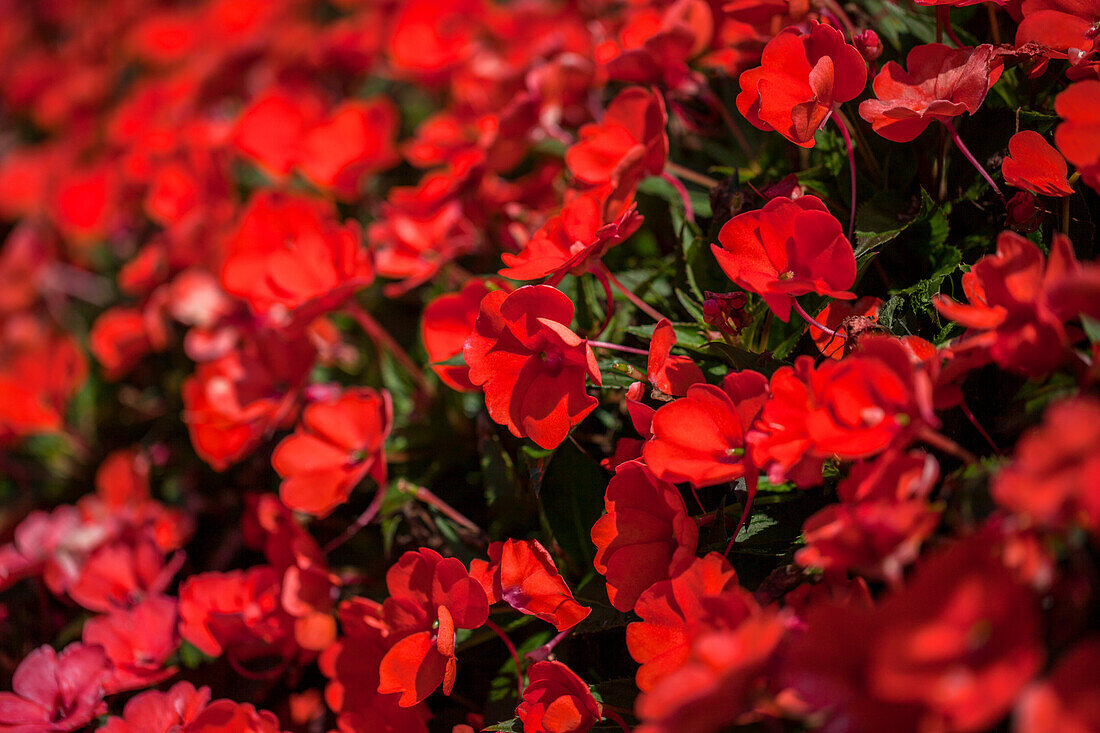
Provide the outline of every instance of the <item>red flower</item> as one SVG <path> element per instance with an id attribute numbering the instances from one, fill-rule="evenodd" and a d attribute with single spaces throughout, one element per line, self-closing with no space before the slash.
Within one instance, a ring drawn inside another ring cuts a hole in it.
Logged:
<path id="1" fill-rule="evenodd" d="M 237 120 L 233 134 L 233 141 L 237 149 L 257 163 L 263 171 L 277 179 L 285 177 L 300 158 L 301 140 L 309 126 L 321 115 L 320 102 L 312 95 L 294 95 L 279 89 L 272 89 L 255 98 Z"/>
<path id="2" fill-rule="evenodd" d="M 485 571 L 492 583 L 491 593 L 487 587 L 486 592 L 493 600 L 500 599 L 521 613 L 535 616 L 555 626 L 559 632 L 574 626 L 588 616 L 592 610 L 578 604 L 560 574 L 549 552 L 535 540 L 522 541 L 510 539 L 502 543 L 494 543 L 489 547 L 490 563 Z"/>
<path id="3" fill-rule="evenodd" d="M 1019 733 L 1086 733 L 1100 729 L 1100 700 L 1096 693 L 1094 670 L 1100 668 L 1100 638 L 1094 636 L 1078 643 L 1061 657 L 1053 670 L 1044 680 L 1032 684 L 1024 693 L 1017 707 L 1015 730 Z"/>
<path id="4" fill-rule="evenodd" d="M 556 288 L 539 285 L 522 287 L 514 292 L 495 291 L 483 298 L 475 327 L 463 350 L 471 382 L 483 388 L 490 417 L 519 437 L 529 437 L 540 446 L 549 449 L 560 445 L 572 427 L 580 423 L 599 403 L 584 390 L 586 374 L 598 385 L 603 383 L 595 357 L 587 342 L 569 329 L 574 313 L 573 303 Z"/>
<path id="5" fill-rule="evenodd" d="M 1095 190 L 1100 191 L 1100 80 L 1085 80 L 1072 85 L 1060 93 L 1055 100 L 1055 111 L 1064 120 L 1055 131 L 1055 144 L 1068 161 L 1077 167 L 1084 181 Z"/>
<path id="6" fill-rule="evenodd" d="M 293 619 L 282 610 L 280 603 L 280 580 L 278 572 L 269 566 L 258 566 L 245 571 L 237 570 L 224 573 L 212 572 L 190 575 L 180 586 L 179 594 L 180 636 L 208 656 L 219 656 L 226 653 L 237 662 L 274 654 L 287 658 L 293 657 L 297 649 L 293 633 Z"/>
<path id="7" fill-rule="evenodd" d="M 82 637 L 85 644 L 102 646 L 113 668 L 104 684 L 105 691 L 110 694 L 121 691 L 150 687 L 175 674 L 176 667 L 165 666 L 165 662 L 178 645 L 176 600 L 166 596 L 156 595 L 149 597 L 131 609 L 113 609 L 108 614 L 91 618 L 84 624 Z"/>
<path id="8" fill-rule="evenodd" d="M 1056 234 L 1047 261 L 1037 246 L 1018 234 L 1004 231 L 998 238 L 996 254 L 983 256 L 961 279 L 969 303 L 965 306 L 943 295 L 936 296 L 932 303 L 942 315 L 969 328 L 963 343 L 988 349 L 994 361 L 1002 368 L 1034 376 L 1042 375 L 1058 367 L 1065 360 L 1067 337 L 1062 318 L 1050 302 L 1049 295 L 1059 282 L 1080 270 L 1070 242 L 1064 235 Z"/>
<path id="9" fill-rule="evenodd" d="M 767 379 L 757 372 L 745 371 L 727 375 L 721 388 L 707 384 L 695 384 L 688 388 L 686 396 L 662 406 L 656 411 L 651 424 L 652 438 L 646 442 L 643 451 L 647 465 L 659 479 L 674 482 L 688 481 L 697 487 L 723 483 L 744 476 L 753 490 L 757 476 L 750 463 L 746 466 L 745 432 L 760 411 L 767 397 Z"/>
<path id="10" fill-rule="evenodd" d="M 127 701 L 121 717 L 111 717 L 101 729 L 102 733 L 175 733 L 181 730 L 188 730 L 187 726 L 209 702 L 211 692 L 207 686 L 197 690 L 190 682 L 179 682 L 166 691 L 151 690 L 140 694 Z"/>
<path id="11" fill-rule="evenodd" d="M 694 560 L 698 539 L 698 527 L 688 514 L 682 498 L 674 485 L 656 478 L 644 464 L 638 461 L 631 461 L 620 465 L 607 487 L 604 502 L 607 513 L 594 524 L 590 535 L 597 551 L 594 561 L 595 569 L 606 577 L 608 598 L 616 609 L 626 612 L 632 609 L 642 593 L 654 584 L 677 575 Z"/>
<path id="12" fill-rule="evenodd" d="M 824 356 L 834 359 L 840 359 L 861 336 L 872 331 L 877 323 L 877 312 L 883 301 L 875 296 L 865 296 L 851 302 L 831 301 L 816 317 L 816 321 L 837 332 L 835 336 L 827 333 L 811 324 L 809 330 L 815 345 Z"/>
<path id="13" fill-rule="evenodd" d="M 1034 43 L 1044 47 L 1044 51 L 1048 58 L 1069 59 L 1072 63 L 1066 75 L 1076 79 L 1090 73 L 1094 77 L 1096 73 L 1096 35 L 1095 24 L 1100 15 L 1100 9 L 1094 0 L 1025 0 L 1020 7 L 1023 17 L 1016 30 L 1016 47 Z M 1045 59 L 1034 73 L 1040 73 L 1046 66 Z"/>
<path id="14" fill-rule="evenodd" d="M 187 733 L 280 733 L 281 727 L 275 715 L 267 711 L 258 711 L 253 705 L 224 699 L 212 702 L 200 712 L 186 727 Z"/>
<path id="15" fill-rule="evenodd" d="M 523 692 L 523 698 L 515 713 L 522 723 L 524 733 L 584 733 L 602 719 L 602 707 L 595 699 L 582 679 L 563 663 L 556 661 L 538 661 L 528 669 L 528 683 Z"/>
<path id="16" fill-rule="evenodd" d="M 222 284 L 226 292 L 245 299 L 257 314 L 270 314 L 277 306 L 286 310 L 272 314 L 279 320 L 290 310 L 304 325 L 320 314 L 338 307 L 357 289 L 370 284 L 374 275 L 368 251 L 360 245 L 360 232 L 355 222 L 338 225 L 321 202 L 303 197 L 264 192 L 252 199 L 226 245 L 227 255 L 221 274 Z"/>
<path id="17" fill-rule="evenodd" d="M 762 296 L 772 310 L 785 322 L 789 319 L 792 298 L 811 292 L 834 298 L 855 298 L 847 290 L 855 282 L 856 266 L 854 252 L 839 223 L 820 200 L 812 196 L 803 196 L 794 200 L 783 198 L 772 199 L 761 209 L 739 214 L 724 225 L 719 233 L 720 246 L 712 244 L 711 248 L 722 269 L 737 285 Z"/>
<path id="18" fill-rule="evenodd" d="M 1007 184 L 1039 194 L 1050 196 L 1069 196 L 1073 194 L 1073 189 L 1069 184 L 1067 178 L 1068 169 L 1064 158 L 1037 132 L 1027 130 L 1016 133 L 1009 141 L 1009 156 L 1002 162 L 1002 174 Z"/>
<path id="19" fill-rule="evenodd" d="M 388 98 L 374 97 L 369 99 L 347 101 L 332 110 L 327 118 L 315 126 L 300 143 L 301 147 L 299 166 L 304 176 L 319 187 L 333 190 L 340 199 L 351 200 L 358 194 L 359 181 L 366 174 L 386 169 L 400 160 L 393 142 L 399 126 L 398 110 Z"/>
<path id="20" fill-rule="evenodd" d="M 454 685 L 456 670 L 455 647 L 455 630 L 479 628 L 487 619 L 489 602 L 482 587 L 456 558 L 443 558 L 433 550 L 422 548 L 418 551 L 407 551 L 388 572 L 386 580 L 390 596 L 383 605 L 383 615 L 393 634 L 401 637 L 386 653 L 380 664 L 378 693 L 401 693 L 399 705 L 409 707 L 422 701 L 442 684 L 445 695 L 450 693 Z"/>
<path id="21" fill-rule="evenodd" d="M 992 493 L 998 503 L 1040 527 L 1064 530 L 1078 525 L 1095 534 L 1100 533 L 1100 401 L 1090 397 L 1079 397 L 1058 403 L 1049 408 L 1041 425 L 1024 435 L 1016 446 L 1013 461 L 998 473 L 993 482 Z"/>
<path id="22" fill-rule="evenodd" d="M 106 378 L 116 380 L 123 376 L 149 353 L 166 346 L 167 334 L 158 314 L 122 306 L 115 306 L 105 311 L 97 317 L 89 336 L 89 349 L 104 369 Z"/>
<path id="23" fill-rule="evenodd" d="M 725 558 L 717 553 L 711 553 L 703 558 L 695 558 L 687 569 L 673 578 L 655 584 L 642 593 L 634 609 L 641 621 L 628 624 L 626 639 L 631 657 L 641 665 L 636 676 L 637 685 L 642 692 L 649 692 L 665 677 L 681 668 L 690 657 L 692 642 L 704 631 L 738 626 L 756 606 L 749 595 L 740 589 L 736 573 Z M 729 602 L 718 602 L 724 595 Z"/>
<path id="24" fill-rule="evenodd" d="M 581 275 L 595 267 L 606 252 L 632 235 L 642 223 L 643 217 L 637 213 L 633 202 L 626 205 L 617 204 L 608 198 L 610 192 L 605 187 L 595 192 L 576 195 L 564 205 L 560 213 L 549 219 L 526 243 L 518 254 L 503 253 L 502 259 L 506 267 L 498 271 L 501 276 L 516 280 L 533 280 L 552 275 L 554 283 L 567 273 Z"/>
<path id="25" fill-rule="evenodd" d="M 877 98 L 861 102 L 860 114 L 882 137 L 895 142 L 909 142 L 921 134 L 933 120 L 948 123 L 951 118 L 966 112 L 975 113 L 981 105 L 988 91 L 999 78 L 1003 67 L 991 45 L 954 49 L 942 44 L 934 43 L 914 47 L 907 56 L 908 73 L 895 62 L 887 62 L 873 81 L 873 88 Z"/>
<path id="26" fill-rule="evenodd" d="M 793 367 L 782 367 L 773 374 L 770 385 L 772 394 L 748 438 L 753 461 L 768 470 L 769 477 L 774 483 L 789 478 L 802 486 L 819 484 L 821 461 L 834 456 L 846 459 L 870 457 L 892 445 L 903 445 L 921 426 L 938 424 L 931 410 L 931 384 L 927 376 L 913 366 L 906 350 L 897 340 L 886 337 L 871 337 L 863 340 L 858 351 L 839 361 L 828 361 L 815 368 L 811 357 L 799 357 Z"/>
<path id="27" fill-rule="evenodd" d="M 380 393 L 370 388 L 348 389 L 329 398 L 314 403 L 305 408 L 295 433 L 282 441 L 272 455 L 272 465 L 283 479 L 279 495 L 289 508 L 321 517 L 326 516 L 336 507 L 345 502 L 352 491 L 366 475 L 370 475 L 381 488 L 386 482 L 386 465 L 383 448 L 392 425 L 392 405 L 387 391 Z"/>
<path id="28" fill-rule="evenodd" d="M 809 148 L 814 146 L 814 135 L 824 124 L 836 105 L 856 98 L 866 86 L 867 72 L 866 63 L 857 49 L 845 42 L 843 34 L 830 26 L 813 22 L 808 33 L 796 27 L 786 28 L 768 42 L 763 51 L 760 67 L 742 73 L 739 80 L 741 91 L 736 100 L 737 108 L 752 125 L 763 130 L 774 130 L 795 144 Z"/>
<path id="29" fill-rule="evenodd" d="M 476 391 L 477 387 L 469 381 L 469 366 L 438 364 L 462 354 L 465 342 L 473 332 L 481 302 L 490 291 L 482 279 L 470 279 L 459 293 L 449 293 L 435 298 L 424 309 L 421 322 L 421 337 L 433 370 L 443 383 L 455 390 L 464 391 Z"/>
<path id="30" fill-rule="evenodd" d="M 23 733 L 49 733 L 53 731 L 73 731 L 81 729 L 105 711 L 103 682 L 109 671 L 109 664 L 102 647 L 72 643 L 59 654 L 46 644 L 26 655 L 12 677 L 12 692 L 0 692 L 0 730 L 15 731 Z"/>
<path id="31" fill-rule="evenodd" d="M 688 357 L 671 355 L 671 349 L 677 342 L 677 337 L 671 322 L 663 318 L 654 329 L 650 344 L 647 365 L 647 377 L 654 387 L 668 395 L 683 396 L 691 385 L 705 382 L 704 376 L 700 368 Z"/>
<path id="32" fill-rule="evenodd" d="M 273 333 L 267 333 L 246 344 L 243 348 L 197 367 L 195 373 L 184 382 L 182 390 L 185 418 L 195 451 L 216 470 L 223 470 L 255 448 L 268 434 L 277 428 L 292 425 L 298 391 L 305 382 L 316 356 L 312 346 L 304 339 L 287 341 Z"/>
<path id="33" fill-rule="evenodd" d="M 692 93 L 697 87 L 697 82 L 687 62 L 709 48 L 715 28 L 712 8 L 702 0 L 678 0 L 663 7 L 632 6 L 625 25 L 619 30 L 618 41 L 606 41 L 596 48 L 596 58 L 606 66 L 608 76 L 613 79 L 632 83 L 663 84 L 667 88 Z"/>
<path id="34" fill-rule="evenodd" d="M 602 122 L 585 125 L 579 130 L 579 141 L 567 150 L 565 160 L 570 171 L 579 182 L 592 185 L 609 183 L 616 189 L 631 190 L 647 175 L 661 175 L 668 156 L 668 138 L 665 130 L 668 120 L 664 100 L 659 93 L 640 87 L 629 87 L 618 94 L 608 106 Z"/>

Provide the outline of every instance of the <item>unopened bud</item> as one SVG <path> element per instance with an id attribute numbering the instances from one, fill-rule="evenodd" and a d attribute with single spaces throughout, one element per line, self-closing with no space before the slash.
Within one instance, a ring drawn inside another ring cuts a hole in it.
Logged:
<path id="1" fill-rule="evenodd" d="M 883 52 L 883 44 L 875 31 L 871 30 L 866 30 L 858 34 L 852 39 L 854 45 L 867 62 L 872 62 L 879 58 Z"/>

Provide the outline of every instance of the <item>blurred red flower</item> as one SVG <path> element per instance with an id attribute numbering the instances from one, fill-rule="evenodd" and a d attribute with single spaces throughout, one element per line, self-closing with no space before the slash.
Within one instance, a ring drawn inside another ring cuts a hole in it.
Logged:
<path id="1" fill-rule="evenodd" d="M 538 661 L 527 670 L 528 682 L 523 692 L 523 697 L 515 712 L 522 723 L 525 733 L 584 733 L 602 719 L 602 706 L 595 699 L 582 679 L 563 663 L 556 661 Z"/>
<path id="2" fill-rule="evenodd" d="M 103 684 L 109 670 L 109 663 L 102 647 L 73 643 L 57 654 L 49 645 L 43 645 L 27 655 L 16 670 L 12 679 L 12 692 L 0 692 L 0 729 L 28 733 L 49 733 L 53 731 L 74 731 L 84 728 L 97 716 L 106 712 Z"/>
<path id="3" fill-rule="evenodd" d="M 591 185 L 610 183 L 614 189 L 631 191 L 643 177 L 662 174 L 668 155 L 668 138 L 665 130 L 668 120 L 664 101 L 660 93 L 641 87 L 629 87 L 618 94 L 608 105 L 602 122 L 585 125 L 579 130 L 579 141 L 566 151 L 565 160 L 570 171 L 578 181 Z"/>
<path id="4" fill-rule="evenodd" d="M 1095 190 L 1100 191 L 1100 80 L 1086 80 L 1071 85 L 1059 94 L 1055 100 L 1055 111 L 1063 120 L 1055 131 L 1055 144 L 1068 161 L 1078 168 L 1083 180 Z"/>

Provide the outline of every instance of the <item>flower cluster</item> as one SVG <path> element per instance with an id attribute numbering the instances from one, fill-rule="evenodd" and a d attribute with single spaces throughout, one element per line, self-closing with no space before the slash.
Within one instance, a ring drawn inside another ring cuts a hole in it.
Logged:
<path id="1" fill-rule="evenodd" d="M 0 3 L 0 528 L 0 732 L 211 733 L 362 733 L 448 731 L 711 733 L 734 731 L 1100 731 L 1100 237 L 1100 6 L 1096 2 L 933 0 L 630 0 L 233 0 Z"/>

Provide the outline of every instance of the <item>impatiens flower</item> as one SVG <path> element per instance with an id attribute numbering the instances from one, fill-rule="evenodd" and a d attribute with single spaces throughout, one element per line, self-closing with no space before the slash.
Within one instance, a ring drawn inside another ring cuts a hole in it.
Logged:
<path id="1" fill-rule="evenodd" d="M 105 690 L 109 693 L 152 686 L 174 675 L 177 668 L 164 664 L 178 645 L 176 600 L 162 595 L 154 595 L 130 609 L 117 608 L 104 615 L 91 618 L 83 626 L 83 639 L 85 644 L 102 646 L 112 666 L 111 673 L 104 683 Z"/>
<path id="2" fill-rule="evenodd" d="M 635 709 L 643 724 L 635 729 L 638 733 L 677 733 L 681 731 L 721 731 L 752 711 L 756 703 L 765 701 L 765 693 L 762 682 L 786 629 L 782 618 L 776 614 L 754 613 L 733 628 L 705 631 L 693 640 L 689 657 L 680 668 L 670 673 L 637 699 Z"/>
<path id="3" fill-rule="evenodd" d="M 967 112 L 974 114 L 981 105 L 988 91 L 999 78 L 1003 67 L 991 45 L 954 49 L 942 44 L 933 43 L 914 47 L 907 56 L 907 71 L 895 62 L 887 62 L 872 83 L 876 98 L 861 102 L 860 114 L 880 136 L 895 142 L 908 142 L 919 136 L 932 121 L 949 122 L 951 118 Z"/>
<path id="4" fill-rule="evenodd" d="M 852 459 L 868 457 L 905 442 L 922 426 L 939 424 L 931 410 L 931 383 L 927 376 L 912 364 L 906 350 L 897 340 L 886 337 L 868 337 L 861 342 L 859 350 L 840 361 L 828 360 L 816 368 L 811 357 L 799 357 L 793 367 L 782 367 L 773 374 L 770 385 L 772 395 L 748 436 L 753 462 L 766 469 L 772 482 L 791 479 L 801 486 L 812 486 L 820 482 L 820 466 L 825 459 L 835 456 Z"/>
<path id="5" fill-rule="evenodd" d="M 127 701 L 121 717 L 111 717 L 101 729 L 102 733 L 174 733 L 186 727 L 208 703 L 211 695 L 208 686 L 197 689 L 189 682 L 179 682 L 166 691 L 151 690 L 139 694 Z"/>
<path id="6" fill-rule="evenodd" d="M 1071 65 L 1066 75 L 1071 78 L 1081 78 L 1088 75 L 1095 77 L 1097 43 L 1096 22 L 1100 15 L 1100 8 L 1094 0 L 1024 0 L 1020 7 L 1023 17 L 1016 30 L 1016 45 L 1037 44 L 1043 47 L 1047 58 L 1070 59 Z M 1045 59 L 1034 73 L 1041 73 L 1047 64 Z"/>
<path id="7" fill-rule="evenodd" d="M 1046 413 L 1042 424 L 1025 435 L 1017 444 L 1012 462 L 997 473 L 992 485 L 993 498 L 1001 505 L 1019 515 L 1026 521 L 1045 528 L 1064 530 L 1078 525 L 1095 534 L 1100 534 L 1100 401 L 1090 397 L 1079 397 L 1054 404 Z"/>
<path id="8" fill-rule="evenodd" d="M 438 364 L 462 354 L 465 342 L 473 332 L 481 301 L 490 291 L 482 279 L 470 279 L 459 293 L 449 293 L 435 298 L 424 309 L 421 322 L 421 338 L 433 370 L 444 384 L 459 391 L 476 391 L 477 387 L 469 381 L 469 366 Z"/>
<path id="9" fill-rule="evenodd" d="M 758 372 L 745 371 L 727 375 L 721 388 L 707 384 L 695 384 L 687 388 L 686 396 L 664 405 L 657 410 L 651 424 L 652 438 L 645 444 L 644 453 L 647 465 L 657 477 L 670 482 L 687 481 L 698 487 L 723 483 L 742 477 L 754 483 L 756 477 L 750 466 L 746 466 L 745 433 L 761 409 L 767 397 L 767 379 Z"/>
<path id="10" fill-rule="evenodd" d="M 824 356 L 839 360 L 863 334 L 873 332 L 876 327 L 878 310 L 883 301 L 875 296 L 865 296 L 850 302 L 832 301 L 815 317 L 818 322 L 835 331 L 835 335 L 827 333 L 811 323 L 809 331 L 815 345 Z"/>
<path id="11" fill-rule="evenodd" d="M 835 105 L 852 100 L 864 90 L 867 77 L 866 63 L 858 50 L 844 41 L 844 34 L 830 26 L 813 22 L 808 33 L 796 27 L 785 28 L 764 47 L 760 67 L 742 73 L 739 80 L 741 89 L 736 101 L 737 108 L 752 125 L 763 130 L 774 130 L 801 147 L 813 147 L 815 133 L 824 125 Z"/>
<path id="12" fill-rule="evenodd" d="M 624 205 L 610 200 L 599 191 L 577 195 L 565 204 L 560 213 L 549 220 L 531 237 L 518 254 L 504 253 L 501 260 L 508 266 L 498 271 L 501 276 L 517 280 L 534 280 L 553 275 L 556 280 L 568 273 L 583 274 L 596 266 L 609 249 L 625 240 L 637 230 L 644 218 L 636 212 L 634 203 Z"/>
<path id="13" fill-rule="evenodd" d="M 522 721 L 524 733 L 585 733 L 602 719 L 602 706 L 595 699 L 585 683 L 566 665 L 557 661 L 538 661 L 528 669 L 528 683 L 523 692 L 523 698 L 516 710 L 516 716 Z"/>
<path id="14" fill-rule="evenodd" d="M 750 595 L 741 589 L 735 572 L 727 560 L 716 552 L 701 558 L 695 558 L 690 566 L 672 579 L 659 582 L 642 593 L 634 609 L 641 620 L 627 626 L 627 646 L 632 658 L 641 665 L 636 676 L 637 686 L 644 692 L 651 690 L 663 678 L 681 668 L 690 657 L 692 643 L 703 631 L 736 627 L 757 608 Z"/>
<path id="15" fill-rule="evenodd" d="M 383 604 L 383 617 L 398 640 L 386 653 L 380 664 L 378 693 L 401 693 L 399 706 L 409 707 L 420 702 L 442 685 L 445 694 L 451 694 L 456 675 L 455 630 L 479 628 L 487 619 L 489 601 L 480 583 L 471 577 L 461 562 L 453 558 L 444 558 L 431 549 L 422 548 L 418 551 L 407 551 L 387 573 L 386 581 L 390 596 Z"/>
<path id="16" fill-rule="evenodd" d="M 1067 178 L 1068 169 L 1064 158 L 1037 132 L 1026 130 L 1015 134 L 1009 141 L 1009 156 L 1002 162 L 1002 174 L 1007 184 L 1039 194 L 1050 196 L 1069 196 L 1073 194 L 1073 189 L 1069 184 Z"/>
<path id="17" fill-rule="evenodd" d="M 322 517 L 344 502 L 363 478 L 369 474 L 381 487 L 386 482 L 386 465 L 383 449 L 392 424 L 392 405 L 387 391 L 380 393 L 370 388 L 348 389 L 329 398 L 314 403 L 305 408 L 295 433 L 282 441 L 272 455 L 272 465 L 283 479 L 279 495 L 289 508 Z"/>
<path id="18" fill-rule="evenodd" d="M 1097 695 L 1094 680 L 1094 670 L 1100 668 L 1100 638 L 1093 636 L 1078 643 L 1061 657 L 1051 673 L 1044 679 L 1029 686 L 1021 698 L 1016 710 L 1014 732 L 1019 733 L 1086 733 L 1100 729 L 1100 699 Z"/>
<path id="19" fill-rule="evenodd" d="M 0 730 L 28 733 L 47 733 L 51 731 L 73 731 L 82 729 L 105 710 L 103 683 L 109 671 L 109 663 L 102 647 L 72 643 L 58 654 L 48 645 L 41 646 L 26 656 L 15 671 L 12 680 L 12 692 L 0 692 Z"/>
<path id="20" fill-rule="evenodd" d="M 353 100 L 345 102 L 332 110 L 327 117 L 310 130 L 302 141 L 298 166 L 306 178 L 323 189 L 332 189 L 340 199 L 349 200 L 357 196 L 360 179 L 369 172 L 382 170 L 399 161 L 393 142 L 399 126 L 398 110 L 388 98 L 375 97 L 367 100 Z"/>
<path id="21" fill-rule="evenodd" d="M 471 382 L 484 388 L 487 410 L 494 421 L 507 427 L 516 437 L 529 437 L 542 448 L 554 448 L 563 441 L 571 428 L 581 422 L 599 403 L 585 391 L 585 376 L 589 377 L 598 385 L 602 384 L 600 371 L 588 342 L 569 329 L 574 313 L 573 303 L 553 286 L 525 286 L 512 293 L 496 291 L 484 296 L 474 330 L 462 350 Z"/>
<path id="22" fill-rule="evenodd" d="M 200 711 L 186 728 L 187 733 L 281 733 L 281 727 L 276 716 L 271 712 L 257 709 L 251 704 L 239 703 L 225 698 L 213 702 Z"/>
<path id="23" fill-rule="evenodd" d="M 740 213 L 724 225 L 719 233 L 719 245 L 712 244 L 711 248 L 722 270 L 738 285 L 761 296 L 783 322 L 789 319 L 792 298 L 809 293 L 816 293 L 834 298 L 850 299 L 855 296 L 847 291 L 855 282 L 856 266 L 854 252 L 840 223 L 815 196 L 803 196 L 794 200 L 783 198 L 772 199 L 762 209 Z"/>
<path id="24" fill-rule="evenodd" d="M 694 559 L 698 541 L 698 528 L 688 514 L 680 493 L 672 484 L 657 479 L 642 462 L 632 461 L 620 465 L 607 487 L 604 502 L 607 513 L 596 522 L 591 531 L 592 540 L 597 549 L 593 566 L 606 578 L 608 597 L 614 607 L 623 612 L 631 610 L 641 594 L 654 584 L 676 576 Z"/>
<path id="25" fill-rule="evenodd" d="M 359 229 L 353 221 L 340 225 L 323 203 L 306 197 L 264 192 L 252 199 L 227 244 L 227 255 L 221 274 L 222 284 L 226 292 L 246 300 L 256 313 L 269 314 L 277 307 L 284 310 L 274 313 L 277 321 L 292 311 L 303 324 L 316 316 L 340 306 L 355 290 L 370 284 L 374 274 L 368 250 L 361 246 Z"/>
<path id="26" fill-rule="evenodd" d="M 577 603 L 558 571 L 551 555 L 541 544 L 534 540 L 522 541 L 509 539 L 502 544 L 500 559 L 500 597 L 509 605 L 522 613 L 535 616 L 554 625 L 559 632 L 571 628 L 589 615 L 592 610 Z"/>
<path id="27" fill-rule="evenodd" d="M 1062 120 L 1055 132 L 1055 144 L 1068 161 L 1078 168 L 1083 180 L 1095 190 L 1100 191 L 1100 80 L 1085 80 L 1072 85 L 1060 93 L 1055 100 L 1055 110 Z"/>
<path id="28" fill-rule="evenodd" d="M 963 343 L 986 349 L 996 363 L 1004 369 L 1035 376 L 1044 374 L 1058 367 L 1065 360 L 1067 336 L 1062 316 L 1050 302 L 1049 295 L 1057 284 L 1080 269 L 1069 240 L 1060 233 L 1055 234 L 1049 258 L 1045 258 L 1037 246 L 1017 233 L 1005 232 L 998 237 L 996 253 L 981 258 L 961 279 L 969 304 L 962 304 L 940 294 L 932 302 L 942 315 L 969 328 Z"/>
<path id="29" fill-rule="evenodd" d="M 806 633 L 793 640 L 781 675 L 813 710 L 822 710 L 830 721 L 845 721 L 853 730 L 932 730 L 977 731 L 986 730 L 1006 714 L 1027 682 L 1042 667 L 1043 651 L 1038 600 L 1001 561 L 999 543 L 980 533 L 939 552 L 919 565 L 913 578 L 875 610 L 824 602 L 808 612 Z"/>
<path id="30" fill-rule="evenodd" d="M 640 87 L 629 87 L 618 94 L 608 106 L 602 122 L 585 125 L 579 130 L 579 141 L 566 151 L 565 159 L 570 171 L 580 182 L 591 185 L 610 183 L 615 188 L 630 190 L 645 176 L 661 175 L 668 156 L 668 138 L 665 130 L 668 120 L 664 100 L 659 93 Z"/>
<path id="31" fill-rule="evenodd" d="M 700 368 L 688 357 L 671 355 L 671 349 L 677 342 L 677 337 L 671 322 L 663 318 L 655 327 L 650 343 L 647 366 L 647 376 L 654 387 L 668 395 L 683 396 L 691 385 L 705 382 L 704 376 Z"/>

